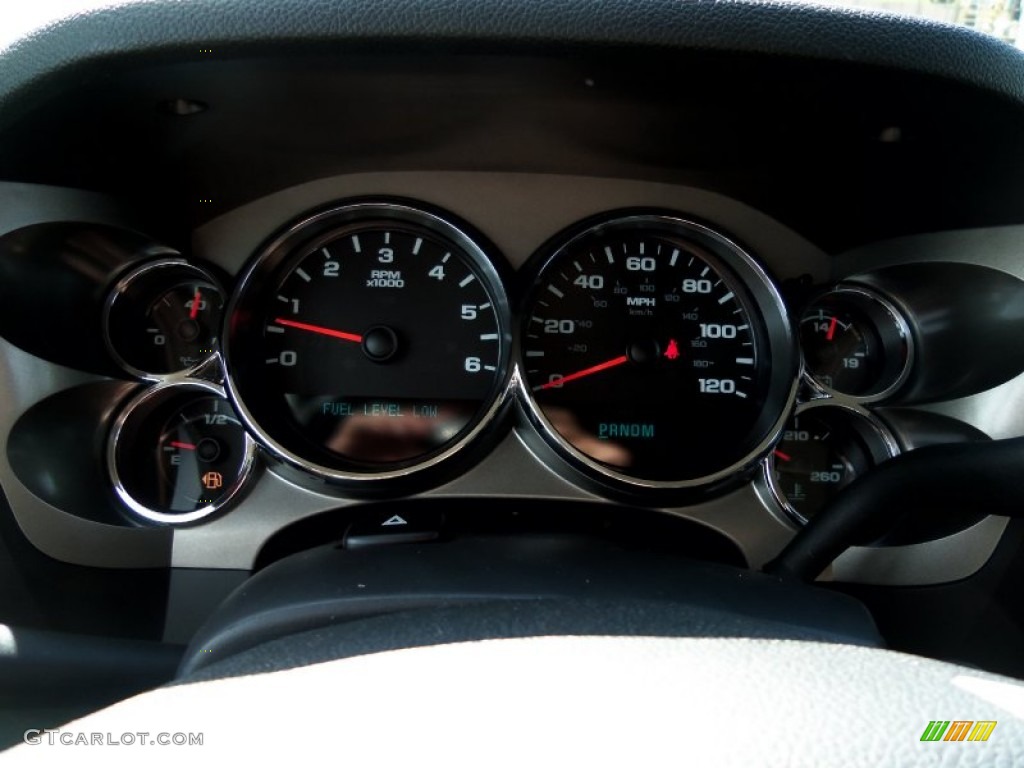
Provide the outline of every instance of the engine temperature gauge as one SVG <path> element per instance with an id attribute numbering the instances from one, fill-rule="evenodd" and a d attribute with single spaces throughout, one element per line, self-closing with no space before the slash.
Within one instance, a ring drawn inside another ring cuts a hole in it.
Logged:
<path id="1" fill-rule="evenodd" d="M 841 489 L 882 461 L 899 453 L 896 441 L 888 430 L 862 409 L 831 405 L 819 401 L 800 407 L 786 425 L 783 436 L 766 463 L 765 479 L 773 497 L 796 522 L 804 523 L 827 505 Z"/>
<path id="2" fill-rule="evenodd" d="M 218 388 L 197 382 L 180 385 L 160 387 L 146 392 L 130 404 L 117 422 L 111 436 L 108 454 L 109 466 L 117 493 L 132 512 L 149 521 L 165 523 L 193 522 L 218 510 L 232 500 L 245 483 L 252 468 L 255 447 L 230 405 Z"/>

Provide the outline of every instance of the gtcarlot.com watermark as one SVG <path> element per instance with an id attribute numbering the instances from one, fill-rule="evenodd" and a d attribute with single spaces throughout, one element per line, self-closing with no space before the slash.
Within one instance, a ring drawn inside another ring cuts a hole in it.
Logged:
<path id="1" fill-rule="evenodd" d="M 204 746 L 204 733 L 177 733 L 124 732 L 119 734 L 94 732 L 77 732 L 58 729 L 29 729 L 23 733 L 23 743 L 30 745 L 101 746 Z"/>

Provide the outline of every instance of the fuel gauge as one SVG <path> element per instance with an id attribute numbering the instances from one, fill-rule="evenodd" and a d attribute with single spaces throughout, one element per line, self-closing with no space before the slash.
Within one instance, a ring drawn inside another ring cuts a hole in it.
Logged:
<path id="1" fill-rule="evenodd" d="M 147 264 L 132 271 L 120 280 L 108 298 L 105 317 L 108 348 L 122 367 L 139 378 L 158 378 L 166 374 L 194 370 L 215 355 L 218 345 L 218 332 L 225 296 L 213 277 L 203 270 L 180 259 L 169 259 Z"/>
<path id="2" fill-rule="evenodd" d="M 149 389 L 129 404 L 116 423 L 110 439 L 108 462 L 116 492 L 132 513 L 148 521 L 164 523 L 194 522 L 226 506 L 244 486 L 252 470 L 256 447 L 218 387 L 198 382 Z"/>

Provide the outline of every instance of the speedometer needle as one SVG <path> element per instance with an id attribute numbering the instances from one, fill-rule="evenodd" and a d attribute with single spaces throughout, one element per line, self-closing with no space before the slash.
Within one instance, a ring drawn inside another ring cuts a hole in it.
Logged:
<path id="1" fill-rule="evenodd" d="M 568 382 L 594 374 L 626 363 L 629 359 L 627 355 L 621 356 L 562 377 L 554 379 L 533 389 L 536 390 L 543 390 L 549 388 L 558 387 Z"/>
<path id="2" fill-rule="evenodd" d="M 281 325 L 348 341 L 359 343 L 363 342 L 363 337 L 358 334 L 349 333 L 320 326 L 281 318 L 276 318 L 274 322 Z"/>

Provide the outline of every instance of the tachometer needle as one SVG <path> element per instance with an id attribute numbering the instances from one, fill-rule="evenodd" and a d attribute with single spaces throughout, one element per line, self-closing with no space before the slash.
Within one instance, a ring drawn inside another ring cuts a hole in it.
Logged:
<path id="1" fill-rule="evenodd" d="M 574 373 L 558 378 L 533 388 L 535 390 L 543 390 L 549 388 L 558 387 L 565 383 L 597 373 L 626 363 L 629 359 L 626 354 L 611 360 L 595 365 Z"/>
<path id="2" fill-rule="evenodd" d="M 837 324 L 837 317 L 833 316 L 830 323 L 826 336 L 826 340 L 832 341 L 833 339 Z"/>
<path id="3" fill-rule="evenodd" d="M 202 299 L 201 298 L 201 293 L 199 288 L 197 288 L 192 300 L 192 304 L 189 315 L 190 319 L 194 320 L 197 317 Z"/>
<path id="4" fill-rule="evenodd" d="M 281 325 L 348 341 L 359 343 L 363 342 L 363 337 L 358 334 L 349 333 L 320 326 L 281 318 L 276 318 L 274 322 Z"/>

